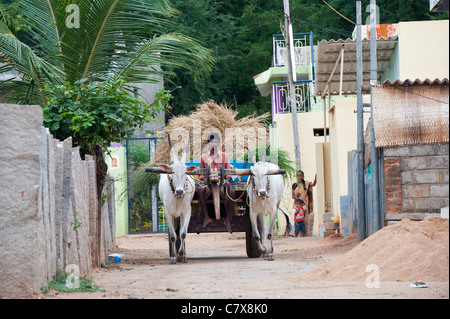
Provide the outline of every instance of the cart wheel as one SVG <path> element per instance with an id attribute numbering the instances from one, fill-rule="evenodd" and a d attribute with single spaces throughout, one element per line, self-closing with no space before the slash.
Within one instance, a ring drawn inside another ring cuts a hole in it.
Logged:
<path id="1" fill-rule="evenodd" d="M 176 250 L 178 251 L 181 245 L 180 234 L 180 218 L 176 218 L 174 222 L 174 226 L 177 237 L 175 244 Z M 169 256 L 170 256 L 172 252 L 171 253 L 172 248 L 170 247 L 172 247 L 170 243 L 171 239 L 170 232 L 169 233 Z M 175 254 L 176 256 L 176 251 Z"/>
<path id="2" fill-rule="evenodd" d="M 253 234 L 251 223 L 250 222 L 248 230 L 246 232 L 246 248 L 247 256 L 250 258 L 259 258 L 261 255 L 261 251 L 260 251 L 256 240 Z M 259 225 L 259 219 L 258 221 L 258 227 Z M 259 226 L 258 229 L 260 228 Z"/>
<path id="3" fill-rule="evenodd" d="M 258 247 L 256 240 L 253 235 L 252 231 L 247 231 L 246 234 L 246 248 L 247 256 L 250 258 L 258 258 L 261 256 L 261 252 Z"/>

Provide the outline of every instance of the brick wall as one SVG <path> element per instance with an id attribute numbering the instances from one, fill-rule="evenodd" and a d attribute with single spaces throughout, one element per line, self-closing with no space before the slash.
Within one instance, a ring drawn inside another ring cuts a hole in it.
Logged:
<path id="1" fill-rule="evenodd" d="M 439 216 L 441 208 L 449 205 L 449 144 L 420 145 L 384 148 L 385 192 L 385 207 L 386 217 L 386 225 L 405 218 L 420 220 L 433 216 Z"/>

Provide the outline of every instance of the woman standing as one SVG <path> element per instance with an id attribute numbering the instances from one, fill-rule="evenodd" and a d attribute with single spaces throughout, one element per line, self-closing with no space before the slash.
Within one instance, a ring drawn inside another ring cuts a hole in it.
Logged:
<path id="1" fill-rule="evenodd" d="M 306 232 L 307 233 L 303 235 L 307 235 L 308 229 L 309 216 L 313 211 L 313 202 L 312 187 L 316 186 L 317 180 L 317 174 L 315 174 L 314 182 L 309 182 L 304 179 L 304 173 L 302 170 L 298 170 L 297 175 L 297 183 L 292 184 L 292 197 L 294 200 L 294 211 L 298 211 L 303 210 L 305 223 Z"/>

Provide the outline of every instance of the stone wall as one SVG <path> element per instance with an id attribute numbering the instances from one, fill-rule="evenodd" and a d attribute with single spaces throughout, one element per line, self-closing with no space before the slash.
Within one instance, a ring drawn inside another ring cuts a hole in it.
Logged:
<path id="1" fill-rule="evenodd" d="M 449 144 L 420 145 L 384 148 L 386 212 L 386 219 L 387 224 L 406 218 L 421 220 L 433 216 L 440 216 L 440 209 L 449 205 Z"/>
<path id="2" fill-rule="evenodd" d="M 108 251 L 115 250 L 115 230 L 114 191 L 113 183 L 108 183 L 105 188 L 106 200 L 99 215 L 97 205 L 95 163 L 93 158 L 89 156 L 82 160 L 77 148 L 73 148 L 71 138 L 62 142 L 53 138 L 46 128 L 42 127 L 43 121 L 42 109 L 38 106 L 31 106 L 0 104 L 0 139 L 1 143 L 0 166 L 0 297 L 29 297 L 39 291 L 40 287 L 50 281 L 58 270 L 77 267 L 80 276 L 86 275 L 106 258 Z"/>

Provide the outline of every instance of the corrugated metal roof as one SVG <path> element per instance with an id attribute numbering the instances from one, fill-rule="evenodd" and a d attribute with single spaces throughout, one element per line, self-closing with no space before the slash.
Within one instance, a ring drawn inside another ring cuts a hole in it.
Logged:
<path id="1" fill-rule="evenodd" d="M 328 79 L 340 54 L 341 48 L 344 48 L 343 90 L 347 94 L 356 94 L 356 40 L 348 39 L 339 39 L 337 40 L 323 40 L 318 43 L 317 48 L 317 54 L 315 66 L 316 77 L 315 88 L 315 94 L 322 94 L 325 90 Z M 377 60 L 378 78 L 384 72 L 390 61 L 391 55 L 395 48 L 395 46 L 398 41 L 397 36 L 393 36 L 388 38 L 381 38 L 377 40 Z M 367 39 L 363 39 L 362 44 L 363 72 L 363 85 L 368 85 L 370 78 L 370 41 Z M 335 93 L 339 92 L 340 78 L 340 64 L 330 82 L 330 92 Z"/>

